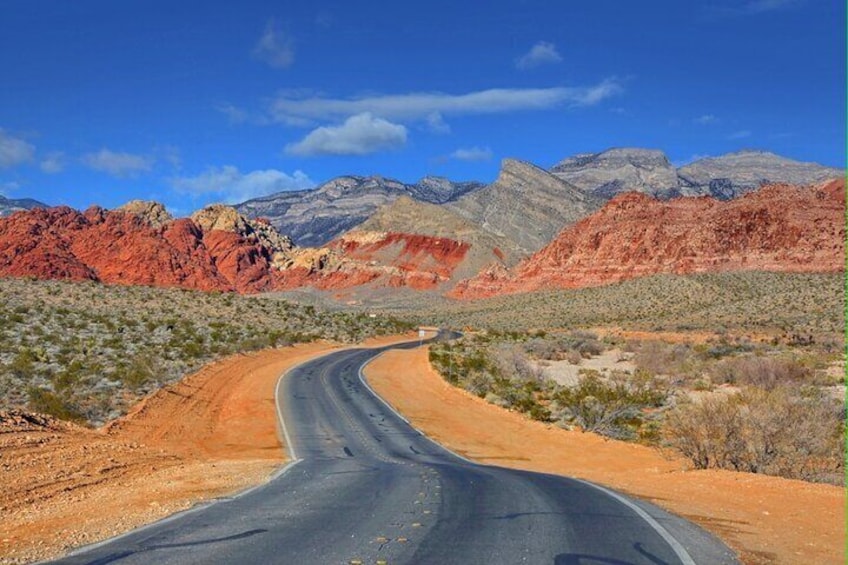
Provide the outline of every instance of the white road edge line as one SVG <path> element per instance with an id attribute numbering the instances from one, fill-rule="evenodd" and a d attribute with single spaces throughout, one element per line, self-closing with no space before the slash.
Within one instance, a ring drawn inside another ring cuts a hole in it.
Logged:
<path id="1" fill-rule="evenodd" d="M 614 491 L 602 486 L 580 479 L 574 479 L 580 482 L 603 492 L 631 509 L 644 520 L 670 545 L 672 549 L 684 565 L 696 565 L 696 563 L 683 546 L 673 537 L 671 533 L 646 511 L 634 503 Z"/>
<path id="2" fill-rule="evenodd" d="M 631 509 L 662 537 L 678 557 L 683 565 L 697 565 L 693 559 L 682 545 L 673 537 L 671 533 L 646 511 L 617 493 L 604 487 L 585 480 L 569 477 L 576 481 L 601 491 Z M 482 465 L 481 463 L 473 461 L 457 453 L 429 437 L 415 426 L 377 393 L 365 380 L 363 372 L 366 366 L 387 352 L 385 351 L 368 360 L 359 367 L 359 378 L 363 385 L 383 404 L 392 412 L 416 431 L 433 443 L 457 457 L 473 465 Z"/>

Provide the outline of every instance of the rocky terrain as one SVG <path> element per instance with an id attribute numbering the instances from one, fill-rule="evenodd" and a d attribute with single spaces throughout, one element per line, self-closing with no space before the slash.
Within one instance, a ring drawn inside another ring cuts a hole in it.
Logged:
<path id="1" fill-rule="evenodd" d="M 601 201 L 557 177 L 529 163 L 512 159 L 505 159 L 502 163 L 500 173 L 496 181 L 485 188 L 471 193 L 447 205 L 452 210 L 469 219 L 484 229 L 498 236 L 512 240 L 519 249 L 526 253 L 534 252 L 547 244 L 558 231 L 584 217 L 599 207 Z"/>
<path id="2" fill-rule="evenodd" d="M 81 212 L 64 207 L 28 211 L 0 220 L 0 275 L 44 279 L 101 281 L 105 283 L 254 293 L 310 286 L 325 290 L 340 290 L 364 285 L 432 289 L 457 278 L 452 272 L 459 264 L 466 265 L 462 276 L 474 274 L 464 261 L 472 244 L 440 236 L 374 230 L 351 232 L 319 248 L 298 247 L 263 219 L 248 219 L 229 206 L 211 205 L 194 213 L 191 218 L 173 219 L 160 203 L 135 201 L 111 212 L 97 207 Z M 481 257 L 475 248 L 474 269 L 492 260 L 500 260 L 494 247 Z"/>
<path id="3" fill-rule="evenodd" d="M 705 195 L 724 200 L 734 198 L 766 184 L 780 183 L 798 185 L 814 184 L 844 176 L 844 171 L 811 163 L 795 161 L 769 152 L 746 150 L 717 157 L 703 158 L 676 169 L 662 151 L 636 148 L 614 148 L 598 153 L 583 153 L 564 159 L 550 169 L 554 175 L 597 197 L 608 199 L 624 192 L 635 191 L 662 198 Z"/>
<path id="4" fill-rule="evenodd" d="M 0 194 L 0 217 L 7 216 L 17 211 L 24 210 L 29 210 L 35 208 L 44 208 L 48 206 L 34 199 L 9 199 Z"/>
<path id="5" fill-rule="evenodd" d="M 572 184 L 582 190 L 603 199 L 609 199 L 622 192 L 636 191 L 658 196 L 675 195 L 680 183 L 676 171 L 666 155 L 661 151 L 657 150 L 633 148 L 614 148 L 600 153 L 584 153 L 565 158 L 549 170 L 557 177 Z"/>
<path id="6" fill-rule="evenodd" d="M 399 181 L 378 176 L 365 177 L 357 176 L 342 176 L 334 179 L 312 190 L 283 192 L 245 202 L 235 207 L 239 212 L 251 218 L 267 218 L 277 230 L 291 237 L 297 245 L 319 247 L 366 220 L 382 205 L 389 203 L 402 196 L 409 196 L 421 201 L 442 204 L 482 188 L 484 184 L 473 182 L 454 182 L 438 177 L 426 177 L 415 184 L 406 184 Z"/>
<path id="7" fill-rule="evenodd" d="M 462 298 L 475 298 L 545 289 L 595 286 L 658 273 L 683 274 L 745 270 L 760 270 L 782 272 L 839 272 L 844 270 L 845 252 L 845 181 L 839 180 L 812 187 L 773 185 L 728 202 L 705 197 L 661 201 L 640 193 L 629 193 L 618 196 L 596 213 L 565 229 L 546 247 L 511 270 L 495 266 L 456 286 L 451 295 Z"/>
<path id="8" fill-rule="evenodd" d="M 514 265 L 523 255 L 517 245 L 508 237 L 499 236 L 487 231 L 471 220 L 445 207 L 418 201 L 408 197 L 402 197 L 380 208 L 366 221 L 354 229 L 358 231 L 409 233 L 449 239 L 466 243 L 470 246 L 465 259 L 454 272 L 454 278 L 467 278 L 493 262 L 501 262 L 508 266 Z"/>
<path id="9" fill-rule="evenodd" d="M 717 157 L 700 159 L 677 170 L 682 194 L 711 195 L 721 199 L 734 198 L 766 184 L 779 183 L 798 185 L 807 185 L 816 184 L 832 179 L 845 178 L 845 171 L 816 164 L 791 160 L 765 151 L 742 151 Z"/>

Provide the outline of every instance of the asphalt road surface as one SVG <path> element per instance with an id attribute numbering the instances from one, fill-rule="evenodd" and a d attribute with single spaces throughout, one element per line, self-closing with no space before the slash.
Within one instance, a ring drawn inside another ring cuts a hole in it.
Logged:
<path id="1" fill-rule="evenodd" d="M 291 370 L 278 386 L 278 406 L 285 419 L 281 431 L 293 446 L 292 462 L 268 483 L 234 498 L 217 501 L 72 554 L 56 562 L 98 564 L 119 563 L 370 564 L 555 564 L 559 565 L 704 564 L 737 563 L 730 550 L 700 528 L 650 505 L 578 480 L 470 463 L 423 436 L 372 393 L 361 378 L 361 366 L 382 351 L 357 349 L 330 354 Z"/>

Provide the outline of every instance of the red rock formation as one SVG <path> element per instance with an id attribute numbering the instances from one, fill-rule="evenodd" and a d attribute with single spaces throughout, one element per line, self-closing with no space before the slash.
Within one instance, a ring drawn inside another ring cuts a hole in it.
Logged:
<path id="1" fill-rule="evenodd" d="M 470 248 L 468 243 L 442 238 L 423 235 L 392 232 L 362 232 L 352 231 L 330 243 L 329 247 L 338 251 L 347 258 L 373 265 L 383 265 L 397 270 L 390 279 L 388 286 L 408 286 L 419 289 L 427 289 L 449 280 L 457 266 L 464 260 Z"/>
<path id="2" fill-rule="evenodd" d="M 107 211 L 95 207 L 81 213 L 66 207 L 20 212 L 0 221 L 0 276 L 31 276 L 44 279 L 95 280 L 107 283 L 178 287 L 202 290 L 220 290 L 257 291 L 267 287 L 272 279 L 256 273 L 268 267 L 268 260 L 260 246 L 249 244 L 238 234 L 214 231 L 204 234 L 191 220 L 183 219 L 155 228 L 136 215 L 121 211 Z"/>
<path id="3" fill-rule="evenodd" d="M 45 279 L 95 280 L 107 283 L 178 287 L 202 290 L 238 291 L 247 293 L 311 286 L 326 290 L 346 289 L 366 284 L 382 286 L 431 289 L 448 280 L 454 269 L 465 257 L 470 245 L 448 239 L 404 234 L 372 232 L 346 236 L 324 249 L 298 249 L 265 222 L 251 221 L 225 206 L 211 206 L 199 211 L 190 219 L 171 220 L 162 206 L 154 203 L 136 202 L 124 209 L 109 211 L 95 206 L 82 213 L 66 207 L 21 212 L 0 220 L 0 276 L 30 276 Z"/>
<path id="4" fill-rule="evenodd" d="M 734 200 L 723 202 L 705 197 L 658 201 L 640 193 L 628 193 L 615 198 L 599 211 L 561 232 L 553 242 L 509 271 L 497 268 L 485 270 L 473 278 L 458 284 L 450 295 L 461 298 L 475 298 L 545 289 L 596 286 L 637 277 L 661 273 L 685 274 L 741 270 L 760 270 L 786 272 L 841 272 L 845 266 L 845 180 L 838 180 L 814 187 L 769 186 Z"/>

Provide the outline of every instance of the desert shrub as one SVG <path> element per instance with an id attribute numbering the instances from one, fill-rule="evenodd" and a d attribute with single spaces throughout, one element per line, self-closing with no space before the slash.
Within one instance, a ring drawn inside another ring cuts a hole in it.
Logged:
<path id="1" fill-rule="evenodd" d="M 578 425 L 584 431 L 590 431 L 618 439 L 635 439 L 639 434 L 639 430 L 647 419 L 645 413 L 646 409 L 661 407 L 665 402 L 668 394 L 644 374 L 629 380 L 622 374 L 611 380 L 602 379 L 597 371 L 583 369 L 577 386 L 571 387 L 563 387 L 556 392 L 553 397 L 556 403 L 562 410 L 562 419 Z"/>
<path id="2" fill-rule="evenodd" d="M 674 377 L 685 377 L 692 373 L 697 365 L 692 349 L 688 344 L 670 344 L 658 341 L 648 341 L 630 346 L 635 353 L 633 360 L 637 367 L 656 375 L 666 375 Z"/>
<path id="3" fill-rule="evenodd" d="M 810 367 L 790 357 L 771 357 L 747 355 L 723 360 L 712 367 L 712 375 L 720 382 L 741 385 L 748 385 L 766 390 L 772 390 L 780 386 L 793 385 L 798 385 L 810 380 L 812 376 L 812 371 Z"/>
<path id="4" fill-rule="evenodd" d="M 60 419 L 81 422 L 85 420 L 84 416 L 76 405 L 69 400 L 61 397 L 52 391 L 37 387 L 30 387 L 27 392 L 28 394 L 28 405 L 31 410 L 37 412 L 50 415 Z"/>
<path id="5" fill-rule="evenodd" d="M 783 386 L 769 390 L 749 389 L 739 395 L 725 396 L 712 396 L 678 407 L 669 414 L 665 423 L 665 435 L 670 445 L 677 449 L 698 469 L 719 468 L 781 476 L 791 478 L 841 484 L 844 476 L 844 405 L 821 395 L 801 396 Z"/>

